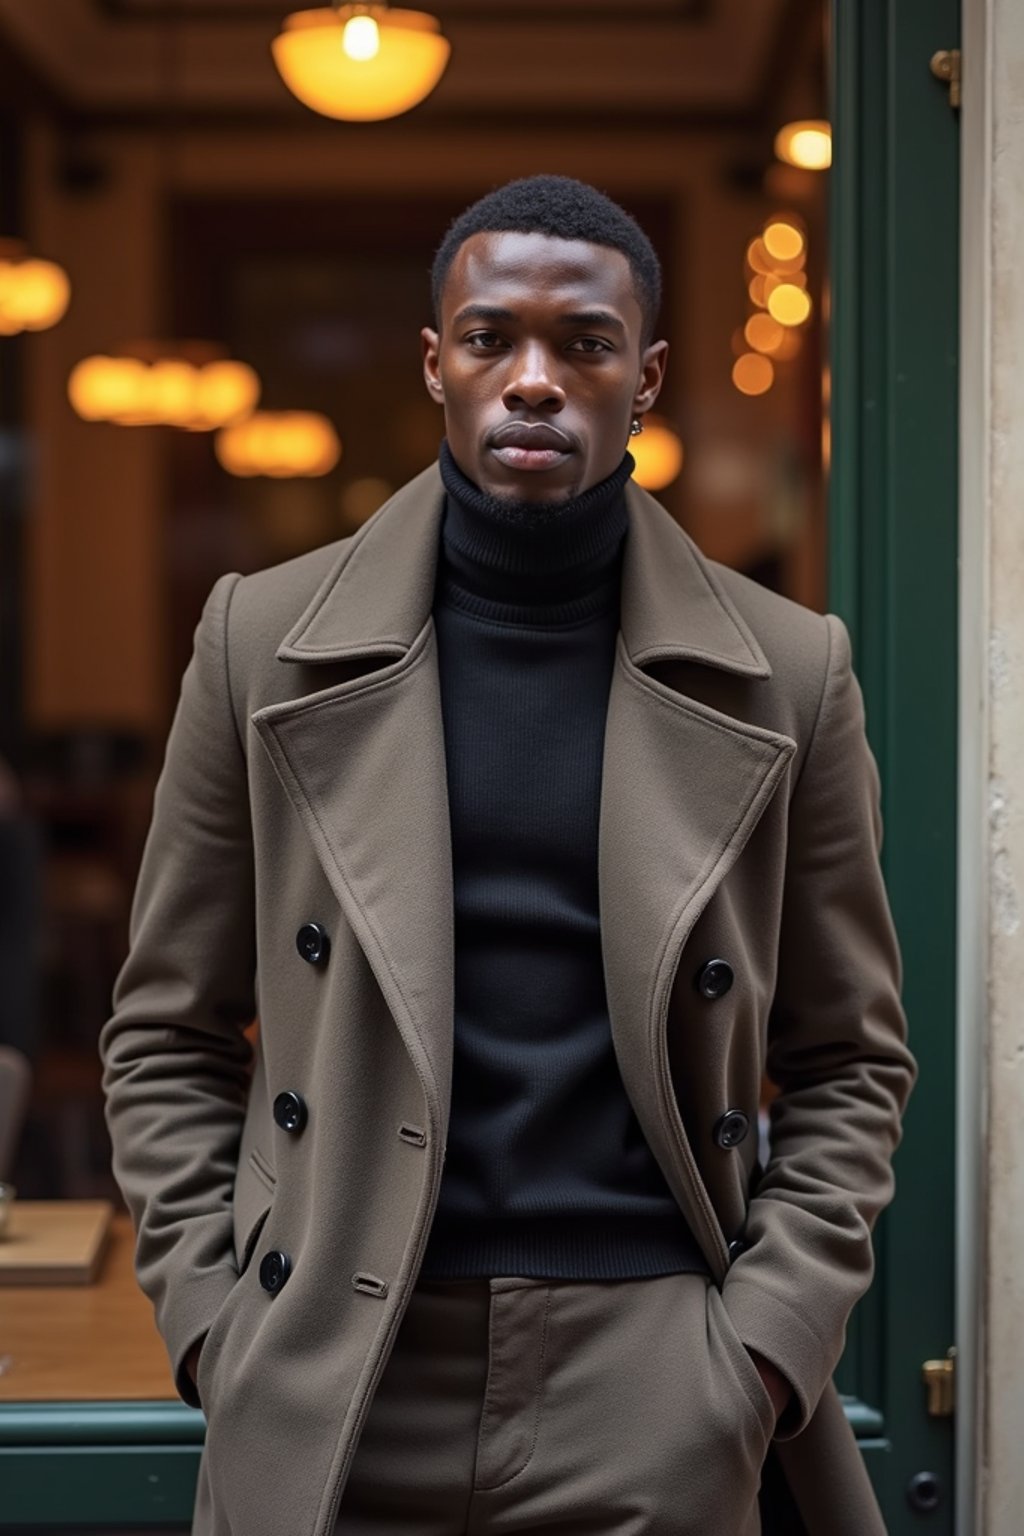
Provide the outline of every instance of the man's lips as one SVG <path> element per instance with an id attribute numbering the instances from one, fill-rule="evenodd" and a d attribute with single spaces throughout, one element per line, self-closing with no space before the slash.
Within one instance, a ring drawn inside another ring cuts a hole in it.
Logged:
<path id="1" fill-rule="evenodd" d="M 574 451 L 574 445 L 564 432 L 546 423 L 508 422 L 489 435 L 488 443 L 497 458 L 508 467 L 521 470 L 543 470 L 555 467 Z"/>

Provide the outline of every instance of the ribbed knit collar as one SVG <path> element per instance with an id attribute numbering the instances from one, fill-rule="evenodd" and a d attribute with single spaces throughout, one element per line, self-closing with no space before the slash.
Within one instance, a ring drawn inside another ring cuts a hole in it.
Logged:
<path id="1" fill-rule="evenodd" d="M 441 475 L 447 493 L 438 566 L 438 598 L 479 616 L 503 623 L 562 624 L 577 622 L 618 601 L 621 552 L 629 521 L 623 490 L 635 466 L 628 451 L 612 475 L 574 497 L 548 507 L 489 495 L 463 475 L 444 440 L 438 457 Z"/>

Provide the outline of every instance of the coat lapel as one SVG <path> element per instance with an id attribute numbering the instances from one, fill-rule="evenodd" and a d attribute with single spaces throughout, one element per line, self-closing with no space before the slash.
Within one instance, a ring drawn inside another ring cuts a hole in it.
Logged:
<path id="1" fill-rule="evenodd" d="M 434 464 L 383 506 L 346 545 L 310 603 L 277 647 L 280 662 L 341 667 L 342 681 L 258 711 L 251 718 L 305 827 L 347 920 L 353 927 L 444 1125 L 448 1123 L 453 1028 L 453 924 L 451 847 L 436 645 L 431 612 L 444 491 Z M 620 631 L 607 715 L 599 838 L 599 888 L 606 983 L 613 1037 L 623 1079 L 653 1150 L 705 1247 L 721 1243 L 693 1191 L 695 1173 L 671 1090 L 664 1039 L 664 1014 L 684 941 L 776 790 L 796 745 L 788 738 L 714 710 L 644 673 L 646 663 L 681 659 L 764 680 L 772 674 L 762 650 L 695 545 L 661 506 L 631 482 L 627 488 L 629 527 L 623 562 Z"/>
<path id="2" fill-rule="evenodd" d="M 653 498 L 629 484 L 630 529 L 623 564 L 620 629 L 606 724 L 600 823 L 599 891 L 606 986 L 612 1033 L 623 1080 L 649 1143 L 719 1280 L 727 1264 L 725 1244 L 697 1170 L 671 1085 L 666 1036 L 669 1000 L 685 943 L 697 920 L 740 853 L 783 778 L 797 744 L 790 738 L 714 709 L 643 672 L 644 664 L 673 660 L 695 662 L 753 679 L 769 679 L 772 670 L 758 643 L 697 547 Z"/>

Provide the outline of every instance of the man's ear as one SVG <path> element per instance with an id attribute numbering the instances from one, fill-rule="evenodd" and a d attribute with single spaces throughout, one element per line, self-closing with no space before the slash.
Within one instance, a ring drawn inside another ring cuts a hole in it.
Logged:
<path id="1" fill-rule="evenodd" d="M 424 379 L 428 393 L 433 401 L 438 404 L 443 404 L 444 393 L 439 370 L 439 354 L 440 340 L 439 333 L 428 327 L 424 327 L 421 331 Z"/>
<path id="2" fill-rule="evenodd" d="M 651 344 L 642 352 L 640 380 L 633 402 L 634 415 L 641 415 L 651 410 L 660 392 L 664 378 L 669 348 L 669 342 L 662 340 Z"/>

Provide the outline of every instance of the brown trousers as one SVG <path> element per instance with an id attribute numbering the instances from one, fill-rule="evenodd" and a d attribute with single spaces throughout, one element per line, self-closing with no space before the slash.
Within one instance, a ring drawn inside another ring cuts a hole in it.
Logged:
<path id="1" fill-rule="evenodd" d="M 729 1319 L 717 1289 L 702 1275 L 685 1273 L 639 1279 L 599 1281 L 505 1277 L 419 1282 L 410 1300 L 366 1418 L 339 1509 L 335 1536 L 493 1536 L 512 1532 L 556 1536 L 761 1536 L 757 1493 L 774 1423 L 771 1400 Z"/>

